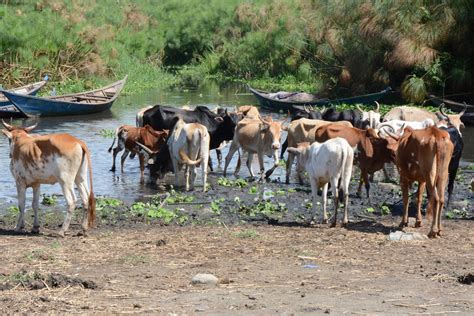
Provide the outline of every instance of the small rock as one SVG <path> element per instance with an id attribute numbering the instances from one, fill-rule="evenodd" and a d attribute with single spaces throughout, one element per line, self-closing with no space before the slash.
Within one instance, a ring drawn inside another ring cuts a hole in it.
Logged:
<path id="1" fill-rule="evenodd" d="M 201 273 L 196 275 L 192 278 L 191 283 L 196 285 L 201 284 L 212 285 L 216 285 L 219 281 L 217 277 L 211 274 L 201 274 Z"/>
<path id="2" fill-rule="evenodd" d="M 388 240 L 393 241 L 402 241 L 419 240 L 423 240 L 427 239 L 427 236 L 421 234 L 416 232 L 410 232 L 410 233 L 399 231 L 395 231 L 397 232 L 391 232 L 388 237 Z"/>

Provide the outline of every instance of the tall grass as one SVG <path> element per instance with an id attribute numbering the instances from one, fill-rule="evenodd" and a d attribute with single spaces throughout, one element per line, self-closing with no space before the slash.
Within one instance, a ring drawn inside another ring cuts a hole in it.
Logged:
<path id="1" fill-rule="evenodd" d="M 208 78 L 230 78 L 276 88 L 287 87 L 310 91 L 324 90 L 327 94 L 358 93 L 377 90 L 386 86 L 401 87 L 408 100 L 419 101 L 430 90 L 438 89 L 455 90 L 468 90 L 474 88 L 472 55 L 474 55 L 474 43 L 469 39 L 474 27 L 474 6 L 471 1 L 449 0 L 441 2 L 418 0 L 387 1 L 265 0 L 229 1 L 171 0 L 154 1 L 140 0 L 40 0 L 36 1 L 0 1 L 0 50 L 0 81 L 6 87 L 37 80 L 47 72 L 62 90 L 80 89 L 129 75 L 126 91 L 180 84 L 196 85 Z"/>

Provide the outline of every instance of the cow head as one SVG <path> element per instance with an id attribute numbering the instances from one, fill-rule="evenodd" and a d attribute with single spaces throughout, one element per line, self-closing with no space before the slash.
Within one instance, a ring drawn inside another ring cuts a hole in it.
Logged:
<path id="1" fill-rule="evenodd" d="M 453 114 L 449 115 L 444 112 L 443 109 L 445 105 L 446 104 L 442 103 L 439 108 L 439 113 L 437 113 L 437 115 L 440 120 L 437 124 L 442 124 L 446 121 L 447 125 L 451 125 L 455 127 L 462 136 L 461 131 L 460 129 L 465 127 L 461 119 L 467 108 L 467 107 L 466 103 L 464 103 L 465 107 L 464 107 L 463 111 L 458 114 Z"/>
<path id="2" fill-rule="evenodd" d="M 273 121 L 273 120 L 270 116 L 265 119 L 263 119 L 259 116 L 260 122 L 261 120 L 260 127 L 260 131 L 264 134 L 264 138 L 266 143 L 271 143 L 271 146 L 272 150 L 276 150 L 280 148 L 280 146 L 281 132 L 283 128 L 282 123 L 283 125 L 284 121 L 278 122 L 280 121 Z"/>
<path id="3" fill-rule="evenodd" d="M 375 128 L 380 122 L 381 115 L 379 111 L 380 111 L 380 104 L 376 101 L 375 100 L 376 106 L 376 110 L 364 111 L 358 104 L 356 105 L 357 109 L 361 112 L 361 118 L 360 120 L 364 122 L 368 122 L 368 127 L 373 128 Z"/>
<path id="4" fill-rule="evenodd" d="M 158 150 L 154 151 L 139 142 L 135 142 L 139 148 L 139 153 L 145 155 L 145 160 L 150 170 L 150 174 L 151 182 L 156 182 L 157 179 L 163 179 L 168 172 L 173 170 L 172 161 L 168 146 L 165 142 Z"/>
<path id="5" fill-rule="evenodd" d="M 5 128 L 6 129 L 2 129 L 2 133 L 9 139 L 10 153 L 10 157 L 12 156 L 13 148 L 14 145 L 17 139 L 25 136 L 35 128 L 37 127 L 37 123 L 28 127 L 21 127 L 15 126 L 8 124 L 2 119 L 2 123 Z"/>
<path id="6" fill-rule="evenodd" d="M 298 157 L 297 164 L 297 170 L 298 172 L 302 172 L 308 160 L 309 156 L 309 151 L 310 143 L 308 142 L 300 142 L 302 143 L 297 143 L 297 147 L 289 147 L 287 148 L 288 152 L 293 154 Z"/>

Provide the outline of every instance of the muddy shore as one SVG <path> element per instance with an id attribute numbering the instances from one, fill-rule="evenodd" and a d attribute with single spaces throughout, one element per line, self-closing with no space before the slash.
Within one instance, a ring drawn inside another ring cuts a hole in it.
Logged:
<path id="1" fill-rule="evenodd" d="M 474 200 L 470 185 L 474 172 L 472 165 L 467 164 L 460 170 L 452 204 L 445 212 L 443 237 L 434 240 L 390 241 L 388 235 L 398 230 L 402 207 L 400 187 L 395 183 L 383 183 L 378 176 L 371 185 L 372 205 L 351 193 L 349 206 L 350 222 L 347 229 L 318 224 L 311 225 L 311 199 L 309 186 L 285 185 L 276 177 L 269 183 L 252 182 L 247 179 L 224 178 L 218 173 L 210 175 L 211 189 L 205 194 L 198 192 L 164 191 L 131 204 L 105 197 L 98 197 L 98 226 L 86 237 L 77 237 L 79 210 L 66 238 L 60 239 L 52 236 L 62 221 L 63 197 L 44 196 L 41 208 L 41 235 L 17 234 L 12 231 L 17 215 L 14 203 L 3 203 L 4 215 L 0 216 L 0 249 L 2 253 L 0 269 L 0 313 L 54 312 L 90 313 L 95 312 L 219 313 L 230 312 L 236 314 L 250 311 L 257 314 L 280 313 L 461 313 L 468 314 L 474 312 L 471 280 L 474 258 Z M 219 284 L 211 286 L 192 286 L 191 279 L 196 273 L 210 273 L 219 278 Z M 426 218 L 421 228 L 413 228 L 414 219 L 410 218 L 411 225 L 404 232 L 425 235 L 430 230 Z M 31 229 L 32 217 L 30 211 L 27 216 L 27 230 Z M 352 180 L 350 193 L 356 192 L 357 180 Z"/>

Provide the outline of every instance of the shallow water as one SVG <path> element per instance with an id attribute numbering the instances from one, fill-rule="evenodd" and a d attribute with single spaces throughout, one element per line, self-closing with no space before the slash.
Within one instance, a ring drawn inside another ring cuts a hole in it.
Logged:
<path id="1" fill-rule="evenodd" d="M 154 194 L 157 190 L 141 184 L 139 180 L 139 172 L 138 159 L 131 160 L 127 159 L 125 163 L 125 171 L 122 175 L 120 171 L 113 173 L 109 171 L 112 163 L 112 156 L 107 151 L 112 142 L 112 138 L 103 136 L 102 130 L 113 130 L 117 127 L 124 124 L 135 125 L 135 115 L 138 110 L 146 106 L 158 104 L 178 106 L 189 105 L 205 105 L 211 108 L 218 106 L 232 108 L 236 105 L 255 104 L 256 101 L 253 96 L 248 94 L 244 85 L 233 85 L 222 87 L 215 85 L 210 85 L 197 91 L 193 90 L 175 91 L 150 90 L 140 94 L 128 96 L 121 96 L 114 104 L 111 111 L 85 116 L 79 116 L 48 118 L 42 118 L 35 132 L 44 134 L 51 133 L 69 133 L 85 141 L 91 151 L 94 179 L 94 190 L 97 195 L 104 195 L 119 198 L 131 203 L 147 195 Z M 8 141 L 6 137 L 0 137 L 0 173 L 4 175 L 0 179 L 0 201 L 10 203 L 16 203 L 16 188 L 9 169 L 9 156 Z M 474 136 L 474 127 L 468 127 L 463 132 L 465 141 L 464 160 L 474 163 L 474 142 L 470 141 Z M 47 194 L 62 194 L 60 187 L 57 183 L 56 185 L 45 185 L 41 186 L 41 192 Z M 284 167 L 276 168 L 272 178 L 284 179 Z M 232 176 L 237 158 L 237 153 L 232 160 L 228 171 Z M 245 177 L 249 175 L 244 163 L 241 168 L 240 175 Z M 267 169 L 272 165 L 272 159 L 265 158 Z M 258 160 L 254 159 L 254 172 L 258 173 Z M 173 183 L 174 177 L 171 175 L 166 178 L 167 183 Z M 116 160 L 118 170 L 120 170 L 120 152 Z M 211 155 L 215 166 L 217 162 L 214 150 Z M 201 183 L 198 170 L 198 176 L 196 183 L 198 190 Z M 26 203 L 30 204 L 31 194 L 29 189 Z M 223 151 L 224 158 L 230 145 L 228 144 Z M 217 170 L 218 176 L 222 170 Z M 283 135 L 282 141 L 287 138 Z M 15 124 L 21 124 L 18 120 Z M 27 125 L 34 122 L 26 122 Z"/>

